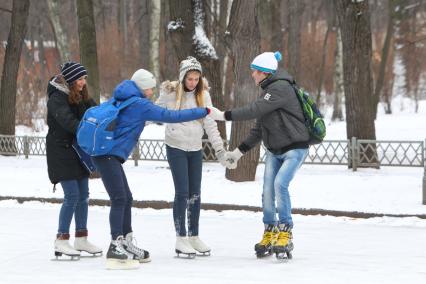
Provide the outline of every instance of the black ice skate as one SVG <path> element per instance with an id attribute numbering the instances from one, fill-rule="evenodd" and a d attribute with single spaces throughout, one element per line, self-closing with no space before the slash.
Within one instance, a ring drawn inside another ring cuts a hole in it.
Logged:
<path id="1" fill-rule="evenodd" d="M 123 244 L 123 237 L 119 236 L 116 240 L 112 240 L 107 253 L 106 258 L 107 259 L 106 266 L 107 269 L 115 270 L 118 269 L 126 270 L 131 269 L 135 269 L 139 268 L 139 260 L 135 258 L 135 256 L 124 249 Z"/>
<path id="2" fill-rule="evenodd" d="M 144 263 L 149 262 L 151 261 L 149 252 L 136 246 L 135 241 L 135 240 L 132 233 L 128 233 L 123 241 L 123 247 L 129 252 L 136 256 L 136 257 L 140 263 Z"/>

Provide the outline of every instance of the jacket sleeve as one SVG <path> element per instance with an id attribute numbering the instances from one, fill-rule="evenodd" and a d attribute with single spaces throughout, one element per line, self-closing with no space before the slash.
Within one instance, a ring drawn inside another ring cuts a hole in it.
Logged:
<path id="1" fill-rule="evenodd" d="M 262 129 L 259 120 L 256 123 L 255 127 L 251 129 L 249 134 L 243 142 L 238 146 L 239 150 L 243 153 L 247 152 L 259 143 L 262 139 Z"/>
<path id="2" fill-rule="evenodd" d="M 198 119 L 205 117 L 208 113 L 206 108 L 196 108 L 174 111 L 176 110 L 170 110 L 161 107 L 154 104 L 150 101 L 145 99 L 142 104 L 143 111 L 140 112 L 141 118 L 146 121 L 148 120 L 153 121 L 171 123 L 190 121 Z"/>
<path id="3" fill-rule="evenodd" d="M 217 124 L 215 120 L 213 120 L 210 116 L 206 116 L 203 120 L 203 127 L 207 134 L 209 140 L 212 145 L 213 149 L 217 152 L 223 150 L 224 150 L 223 143 L 223 141 L 218 130 Z M 210 95 L 206 92 L 205 95 L 205 105 L 208 107 L 212 106 Z"/>
<path id="4" fill-rule="evenodd" d="M 281 92 L 269 92 L 259 97 L 251 103 L 245 106 L 238 108 L 233 109 L 225 112 L 225 116 L 226 120 L 238 121 L 243 120 L 257 119 L 262 117 L 264 115 L 284 106 L 286 94 L 291 91 L 291 87 L 289 84 L 286 89 Z"/>
<path id="5" fill-rule="evenodd" d="M 77 130 L 79 124 L 79 120 L 72 112 L 66 96 L 54 93 L 50 97 L 48 100 L 47 105 L 48 110 L 53 116 L 60 126 L 70 133 L 75 134 Z"/>

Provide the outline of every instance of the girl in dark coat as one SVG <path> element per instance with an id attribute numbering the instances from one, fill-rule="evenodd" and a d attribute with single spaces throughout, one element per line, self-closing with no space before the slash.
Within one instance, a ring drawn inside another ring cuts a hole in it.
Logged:
<path id="1" fill-rule="evenodd" d="M 78 259 L 82 250 L 97 255 L 101 254 L 102 250 L 87 241 L 87 223 L 89 192 L 88 183 L 89 172 L 83 167 L 79 158 L 72 146 L 73 142 L 76 138 L 76 132 L 80 121 L 85 111 L 96 103 L 89 97 L 86 84 L 87 71 L 80 63 L 68 62 L 61 67 L 61 74 L 56 76 L 49 82 L 47 91 L 48 95 L 47 108 L 48 108 L 47 121 L 49 129 L 46 138 L 46 152 L 49 178 L 54 185 L 60 183 L 64 191 L 64 198 L 59 217 L 59 225 L 54 247 L 56 256 L 69 255 L 73 259 Z M 76 229 L 74 247 L 69 244 L 69 228 L 74 215 Z"/>

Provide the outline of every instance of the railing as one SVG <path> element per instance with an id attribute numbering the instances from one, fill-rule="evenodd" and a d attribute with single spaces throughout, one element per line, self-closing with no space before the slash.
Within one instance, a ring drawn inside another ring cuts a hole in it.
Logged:
<path id="1" fill-rule="evenodd" d="M 408 167 L 424 167 L 423 182 L 423 204 L 426 204 L 426 186 L 425 141 L 394 141 L 364 140 L 353 138 L 350 140 L 327 140 L 320 144 L 310 147 L 308 155 L 304 163 L 311 164 L 346 165 L 354 171 L 361 167 L 401 166 Z M 27 158 L 31 155 L 46 155 L 46 146 L 45 137 L 21 136 L 0 135 L 0 155 L 23 155 Z M 137 166 L 139 160 L 152 160 L 163 161 L 167 160 L 166 155 L 165 144 L 163 140 L 152 140 L 145 139 L 139 140 L 131 156 Z M 204 140 L 203 145 L 204 160 L 209 161 L 217 161 L 210 143 Z M 261 148 L 259 162 L 264 163 L 266 156 L 266 150 L 262 144 Z"/>

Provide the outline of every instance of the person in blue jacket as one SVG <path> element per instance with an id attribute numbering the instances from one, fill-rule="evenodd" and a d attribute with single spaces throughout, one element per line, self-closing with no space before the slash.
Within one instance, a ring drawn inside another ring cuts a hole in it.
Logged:
<path id="1" fill-rule="evenodd" d="M 101 176 L 103 183 L 110 198 L 111 206 L 109 219 L 112 238 L 107 255 L 107 269 L 133 269 L 138 267 L 140 262 L 150 262 L 149 252 L 138 247 L 134 243 L 131 221 L 132 195 L 122 165 L 126 161 L 137 142 L 140 135 L 144 128 L 146 121 L 154 121 L 172 123 L 195 120 L 205 117 L 210 110 L 206 108 L 195 108 L 178 111 L 169 110 L 153 104 L 149 99 L 153 93 L 153 89 L 156 85 L 156 80 L 152 73 L 143 69 L 138 69 L 130 79 L 122 82 L 114 89 L 113 96 L 117 101 L 123 101 L 133 96 L 141 98 L 127 107 L 120 112 L 114 132 L 115 145 L 108 155 L 92 157 L 95 165 Z M 130 125 L 135 126 L 129 131 L 124 131 Z"/>

